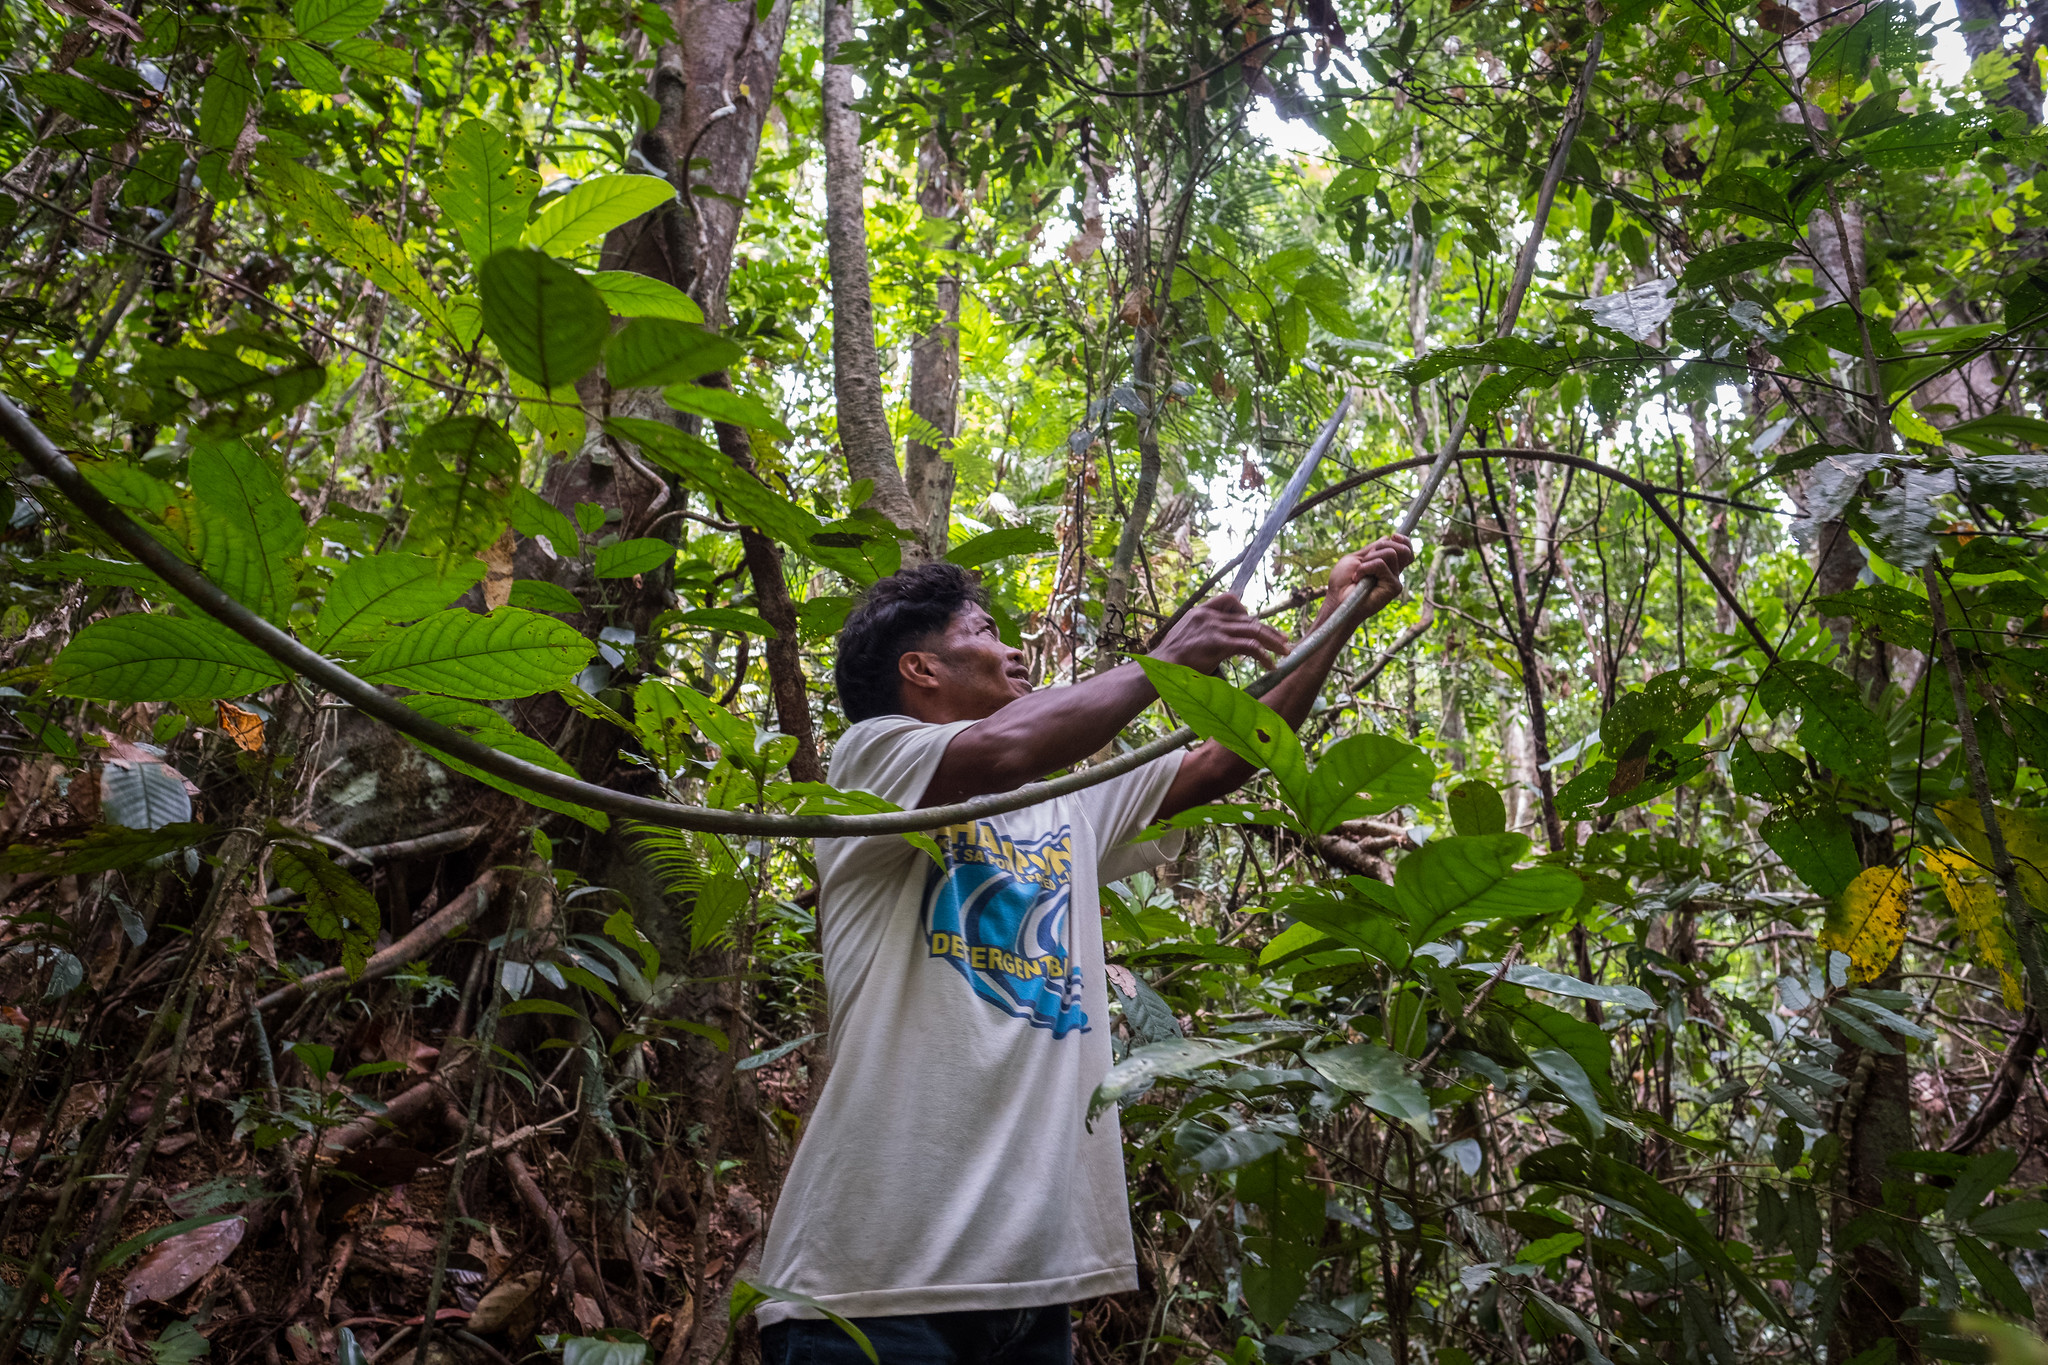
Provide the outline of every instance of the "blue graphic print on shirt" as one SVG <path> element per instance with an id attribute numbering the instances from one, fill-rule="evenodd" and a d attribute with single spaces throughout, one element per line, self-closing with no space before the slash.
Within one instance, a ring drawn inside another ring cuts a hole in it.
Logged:
<path id="1" fill-rule="evenodd" d="M 1054 1039 L 1089 1030 L 1089 1021 L 1080 1004 L 1081 982 L 1071 962 L 1071 866 L 1073 858 L 1071 825 L 1032 841 L 1016 841 L 985 823 L 951 827 L 936 834 L 946 858 L 946 867 L 930 869 L 922 914 L 928 955 L 944 959 L 968 981 L 976 995 L 1013 1017 L 1051 1031 Z"/>

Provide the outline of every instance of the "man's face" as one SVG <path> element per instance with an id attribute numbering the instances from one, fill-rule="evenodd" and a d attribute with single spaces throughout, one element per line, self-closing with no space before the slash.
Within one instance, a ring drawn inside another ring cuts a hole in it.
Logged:
<path id="1" fill-rule="evenodd" d="M 969 603 L 957 613 L 941 638 L 931 643 L 931 648 L 903 658 L 905 690 L 916 689 L 950 718 L 982 719 L 1031 691 L 1024 653 L 1001 642 L 994 619 L 981 606 Z"/>

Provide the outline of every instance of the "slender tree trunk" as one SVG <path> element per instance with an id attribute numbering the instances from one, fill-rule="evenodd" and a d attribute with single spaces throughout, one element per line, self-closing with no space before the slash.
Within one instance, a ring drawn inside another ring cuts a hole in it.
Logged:
<path id="1" fill-rule="evenodd" d="M 948 534 L 955 470 L 947 455 L 958 430 L 960 280 L 950 262 L 938 279 L 934 300 L 939 319 L 913 346 L 910 391 L 911 412 L 935 431 L 939 444 L 928 444 L 912 433 L 905 444 L 904 479 L 927 557 L 942 558 L 948 550 Z M 956 223 L 959 210 L 957 171 L 936 129 L 919 145 L 920 207 L 926 225 Z M 950 250 L 958 247 L 961 235 L 957 225 L 944 234 L 942 246 Z"/>
<path id="2" fill-rule="evenodd" d="M 851 477 L 872 482 L 873 492 L 867 503 L 902 529 L 916 529 L 921 523 L 897 465 L 886 416 L 874 333 L 864 205 L 864 167 L 858 114 L 852 109 L 852 69 L 833 60 L 840 46 L 853 38 L 852 15 L 846 0 L 824 0 L 825 62 L 822 81 L 827 241 L 833 311 L 833 363 L 839 439 Z"/>

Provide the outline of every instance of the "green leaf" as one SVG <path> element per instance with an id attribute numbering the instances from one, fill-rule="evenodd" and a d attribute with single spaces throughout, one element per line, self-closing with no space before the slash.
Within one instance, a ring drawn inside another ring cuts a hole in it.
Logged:
<path id="1" fill-rule="evenodd" d="M 1136 1048 L 1113 1067 L 1092 1096 L 1089 1113 L 1091 1119 L 1129 1094 L 1141 1094 L 1162 1080 L 1186 1076 L 1205 1066 L 1238 1057 L 1265 1045 L 1267 1040 L 1227 1041 L 1204 1038 L 1180 1038 Z"/>
<path id="2" fill-rule="evenodd" d="M 848 1334 L 870 1362 L 880 1365 L 877 1353 L 864 1333 L 853 1323 L 833 1312 L 814 1299 L 796 1292 L 754 1282 L 742 1278 L 735 1282 L 729 1307 L 729 1321 L 735 1323 L 766 1301 L 786 1302 L 815 1310 Z"/>
<path id="3" fill-rule="evenodd" d="M 2003 1259 L 1975 1238 L 1959 1235 L 1955 1240 L 1956 1249 L 1984 1293 L 2014 1316 L 2028 1321 L 2034 1317 L 2034 1306 L 2029 1294 L 2016 1275 Z"/>
<path id="4" fill-rule="evenodd" d="M 1528 964 L 1518 964 L 1509 970 L 1505 979 L 1522 987 L 1575 998 L 1593 1000 L 1647 1012 L 1656 1008 L 1654 999 L 1640 988 L 1626 985 L 1610 985 L 1588 982 Z M 1490 974 L 1498 964 L 1465 963 L 1465 970 Z"/>
<path id="5" fill-rule="evenodd" d="M 1395 895 L 1400 913 L 1408 920 L 1410 944 L 1424 944 L 1467 924 L 1568 909 L 1581 897 L 1583 887 L 1578 877 L 1564 867 L 1548 866 L 1517 870 L 1513 864 L 1528 851 L 1530 840 L 1522 834 L 1506 833 L 1495 835 L 1433 838 L 1419 850 L 1402 858 L 1396 868 Z"/>
<path id="6" fill-rule="evenodd" d="M 1987 1208 L 1969 1219 L 1968 1227 L 1973 1234 L 1991 1241 L 2036 1250 L 2043 1248 L 2042 1230 L 2048 1227 L 2048 1204 L 2038 1200 L 2017 1200 Z"/>
<path id="7" fill-rule="evenodd" d="M 218 832 L 214 826 L 201 823 L 179 823 L 148 830 L 109 825 L 97 828 L 82 836 L 49 844 L 13 844 L 0 853 L 0 875 L 11 876 L 40 873 L 56 876 L 77 876 L 139 866 L 212 838 Z"/>
<path id="8" fill-rule="evenodd" d="M 486 568 L 479 560 L 456 560 L 446 565 L 421 555 L 385 552 L 352 559 L 335 577 L 305 642 L 315 650 L 352 652 L 371 647 L 389 633 L 384 627 L 394 623 L 410 621 L 444 609 L 486 576 Z"/>
<path id="9" fill-rule="evenodd" d="M 405 51 L 389 45 L 361 38 L 349 38 L 336 41 L 331 46 L 337 58 L 360 71 L 387 78 L 405 80 L 413 78 L 413 61 Z"/>
<path id="10" fill-rule="evenodd" d="M 511 590 L 508 605 L 518 608 L 549 613 L 576 614 L 584 610 L 581 602 L 571 593 L 554 583 L 543 580 L 517 580 Z"/>
<path id="11" fill-rule="evenodd" d="M 283 57 L 293 77 L 305 88 L 324 95 L 342 94 L 346 86 L 340 69 L 326 53 L 308 43 L 295 41 L 282 44 Z"/>
<path id="12" fill-rule="evenodd" d="M 225 699 L 243 696 L 287 679 L 288 671 L 239 636 L 208 620 L 136 613 L 110 618 L 87 625 L 56 658 L 51 666 L 50 685 L 58 694 L 118 702 Z"/>
<path id="13" fill-rule="evenodd" d="M 782 442 L 793 439 L 789 430 L 757 397 L 722 388 L 683 383 L 665 389 L 663 396 L 670 407 L 720 422 L 762 432 Z M 703 363 L 703 357 L 691 361 L 690 369 Z M 731 361 L 724 361 L 718 368 L 723 368 Z"/>
<path id="14" fill-rule="evenodd" d="M 708 629 L 750 634 L 773 638 L 776 634 L 774 627 L 764 619 L 753 613 L 731 608 L 706 608 L 688 612 L 678 618 L 682 624 Z"/>
<path id="15" fill-rule="evenodd" d="M 2001 1149 L 1971 1157 L 1962 1174 L 1957 1177 L 1944 1206 L 1944 1217 L 1952 1223 L 1964 1222 L 1981 1210 L 1984 1199 L 2009 1178 L 2018 1165 L 2018 1154 L 2010 1149 Z"/>
<path id="16" fill-rule="evenodd" d="M 554 618 L 507 606 L 484 616 L 457 608 L 440 612 L 394 634 L 358 665 L 358 674 L 370 682 L 481 700 L 514 699 L 556 689 L 573 681 L 595 652 L 587 639 L 572 627 Z"/>
<path id="17" fill-rule="evenodd" d="M 509 515 L 514 529 L 528 538 L 545 537 L 557 558 L 575 558 L 581 553 L 581 539 L 575 524 L 560 510 L 531 490 L 522 486 L 513 493 L 509 509 Z"/>
<path id="18" fill-rule="evenodd" d="M 672 285 L 649 276 L 627 271 L 596 271 L 587 276 L 599 291 L 614 316 L 626 318 L 658 318 L 702 325 L 704 319 L 701 309 L 686 293 Z"/>
<path id="19" fill-rule="evenodd" d="M 482 119 L 469 119 L 459 126 L 442 152 L 442 167 L 431 192 L 447 224 L 457 233 L 471 262 L 480 265 L 499 251 L 518 246 L 531 204 L 541 185 L 540 175 L 520 163 L 510 139 Z"/>
<path id="20" fill-rule="evenodd" d="M 1503 1015 L 1511 1019 L 1515 1038 L 1526 1050 L 1557 1048 L 1573 1057 L 1597 1089 L 1605 1093 L 1609 1084 L 1612 1040 L 1602 1029 L 1580 1016 L 1528 998 L 1522 990 L 1497 989 L 1493 1002 Z"/>
<path id="21" fill-rule="evenodd" d="M 756 475 L 739 467 L 718 449 L 665 423 L 645 419 L 615 418 L 605 424 L 606 432 L 638 448 L 646 457 L 673 473 L 699 493 L 721 506 L 727 515 L 787 545 L 806 547 L 821 525 L 813 514 L 769 488 Z"/>
<path id="22" fill-rule="evenodd" d="M 205 147 L 223 150 L 235 148 L 242 134 L 248 111 L 260 98 L 247 51 L 237 42 L 231 41 L 220 50 L 201 92 L 195 131 L 199 141 Z"/>
<path id="23" fill-rule="evenodd" d="M 566 1337 L 561 1341 L 562 1365 L 644 1365 L 648 1352 L 648 1343 L 636 1334 L 609 1328 L 605 1337 Z"/>
<path id="24" fill-rule="evenodd" d="M 101 813 L 108 823 L 146 831 L 190 821 L 193 812 L 191 798 L 182 775 L 156 757 L 124 758 L 109 756 L 100 773 Z"/>
<path id="25" fill-rule="evenodd" d="M 648 175 L 610 174 L 588 178 L 548 205 L 525 230 L 523 245 L 554 255 L 569 254 L 622 225 L 676 199 L 676 189 L 665 179 Z"/>
<path id="26" fill-rule="evenodd" d="M 481 266 L 480 289 L 484 330 L 513 371 L 549 391 L 571 384 L 596 365 L 610 331 L 610 315 L 596 289 L 576 271 L 535 250 L 509 249 L 496 252 Z"/>
<path id="27" fill-rule="evenodd" d="M 518 503 L 520 460 L 518 448 L 500 426 L 486 418 L 472 415 L 446 419 L 429 426 L 415 439 L 405 482 L 404 500 L 411 513 L 407 525 L 407 543 L 435 555 L 451 573 L 455 564 L 494 543 Z"/>
<path id="28" fill-rule="evenodd" d="M 403 699 L 408 706 L 427 718 L 463 731 L 508 755 L 567 776 L 576 776 L 574 771 L 552 748 L 515 730 L 510 721 L 488 706 L 449 697 L 410 695 Z M 422 743 L 418 746 L 445 766 L 541 808 L 567 814 L 600 831 L 609 828 L 609 816 L 586 806 L 535 793 L 511 781 L 485 772 Z"/>
<path id="29" fill-rule="evenodd" d="M 1683 271 L 1680 282 L 1683 287 L 1696 289 L 1748 271 L 1764 268 L 1800 250 L 1796 245 L 1767 240 L 1734 242 L 1702 252 L 1692 258 Z"/>
<path id="30" fill-rule="evenodd" d="M 301 39 L 309 42 L 330 43 L 357 35 L 380 17 L 384 9 L 384 0 L 296 0 L 293 9 L 293 19 Z"/>
<path id="31" fill-rule="evenodd" d="M 974 536 L 954 547 L 945 556 L 946 562 L 970 569 L 1001 559 L 1019 555 L 1047 553 L 1057 549 L 1057 541 L 1049 534 L 1036 528 L 1019 526 L 1000 528 Z"/>
<path id="32" fill-rule="evenodd" d="M 690 381 L 726 368 L 744 356 L 744 350 L 735 343 L 711 333 L 699 325 L 660 317 L 639 317 L 628 323 L 611 341 L 606 354 L 607 378 L 615 389 L 675 386 L 678 396 L 688 399 L 680 387 Z M 718 420 L 730 420 L 721 409 L 708 413 Z M 693 403 L 687 410 L 697 410 L 705 404 Z M 682 406 L 670 398 L 671 406 Z"/>
<path id="33" fill-rule="evenodd" d="M 192 530 L 202 572 L 229 595 L 274 624 L 281 624 L 296 594 L 295 572 L 306 534 L 303 513 L 274 470 L 241 441 L 195 443 L 189 458 L 189 479 L 200 513 L 193 519 Z"/>
<path id="34" fill-rule="evenodd" d="M 1455 831 L 1461 835 L 1492 835 L 1506 832 L 1506 812 L 1504 802 L 1498 790 L 1488 783 L 1475 779 L 1463 782 L 1447 794 L 1446 803 Z"/>
<path id="35" fill-rule="evenodd" d="M 1219 678 L 1208 676 L 1188 667 L 1143 656 L 1137 660 L 1156 690 L 1181 721 L 1204 739 L 1213 739 L 1255 767 L 1272 771 L 1282 793 L 1297 815 L 1302 815 L 1307 803 L 1309 775 L 1303 750 L 1293 728 L 1270 707 Z"/>
<path id="36" fill-rule="evenodd" d="M 1703 185 L 1697 202 L 1704 206 L 1716 207 L 1781 224 L 1789 224 L 1792 220 L 1791 209 L 1783 194 L 1757 173 L 1744 170 L 1732 170 L 1721 175 Z"/>
<path id="37" fill-rule="evenodd" d="M 1880 719 L 1866 706 L 1852 679 L 1824 665 L 1804 660 L 1780 660 L 1763 676 L 1757 697 L 1764 709 L 1775 716 L 1789 707 L 1798 706 L 1802 717 L 1796 734 L 1804 747 L 1820 762 L 1849 778 L 1871 782 L 1881 782 L 1889 770 L 1890 748 Z"/>
<path id="38" fill-rule="evenodd" d="M 638 538 L 618 542 L 599 548 L 594 556 L 594 574 L 599 579 L 619 579 L 653 571 L 674 558 L 677 546 L 658 538 Z"/>
<path id="39" fill-rule="evenodd" d="M 134 126 L 134 116 L 125 105 L 90 82 L 76 75 L 56 72 L 29 72 L 12 77 L 24 91 L 48 107 L 69 115 L 86 125 L 114 132 L 125 132 Z"/>
<path id="40" fill-rule="evenodd" d="M 1773 749 L 1761 749 L 1746 741 L 1738 741 L 1729 750 L 1729 777 L 1734 789 L 1740 794 L 1778 802 L 1797 797 L 1805 787 L 1806 771 L 1796 756 Z"/>
<path id="41" fill-rule="evenodd" d="M 1862 869 L 1848 818 L 1830 810 L 1781 808 L 1765 816 L 1759 831 L 1765 842 L 1800 879 L 1817 894 L 1832 898 L 1841 895 Z"/>
<path id="42" fill-rule="evenodd" d="M 139 343 L 134 375 L 157 392 L 159 403 L 156 414 L 162 418 L 183 410 L 189 401 L 180 385 L 189 385 L 194 399 L 207 406 L 200 430 L 224 436 L 256 428 L 285 416 L 318 393 L 325 380 L 325 371 L 305 350 L 281 338 L 241 328 L 198 338 L 198 344 L 167 347 Z M 251 350 L 276 357 L 284 362 L 275 369 L 251 363 L 241 353 Z"/>
<path id="43" fill-rule="evenodd" d="M 271 142 L 258 146 L 252 162 L 265 196 L 289 222 L 304 229 L 342 264 L 365 275 L 371 282 L 407 305 L 435 328 L 448 332 L 449 324 L 441 298 L 402 247 L 392 241 L 380 225 L 353 213 L 318 174 L 298 164 Z M 348 60 L 348 41 L 334 45 L 337 54 Z M 397 74 L 402 77 L 411 74 L 408 59 Z"/>
<path id="44" fill-rule="evenodd" d="M 371 892 L 344 869 L 335 864 L 324 848 L 310 843 L 280 842 L 271 848 L 270 871 L 277 880 L 304 896 L 308 924 L 321 938 L 341 943 L 344 967 L 351 981 L 362 974 L 380 929 L 380 910 Z"/>
<path id="45" fill-rule="evenodd" d="M 1576 1058 L 1561 1048 L 1530 1048 L 1530 1065 L 1541 1072 L 1549 1083 L 1564 1093 L 1575 1109 L 1584 1115 L 1595 1140 L 1608 1135 L 1608 1114 L 1599 1105 L 1599 1095 L 1593 1091 L 1593 1082 Z"/>
<path id="46" fill-rule="evenodd" d="M 1406 1072 L 1403 1058 L 1386 1048 L 1373 1043 L 1360 1043 L 1306 1054 L 1304 1061 L 1333 1085 L 1359 1096 L 1369 1108 L 1409 1125 L 1420 1135 L 1427 1136 L 1433 1115 L 1426 1095 L 1418 1081 Z"/>
<path id="47" fill-rule="evenodd" d="M 1314 833 L 1325 833 L 1347 820 L 1363 818 L 1427 799 L 1435 778 L 1435 765 L 1421 749 L 1390 736 L 1370 733 L 1350 736 L 1325 749 L 1308 780 L 1300 813 L 1304 826 Z"/>
<path id="48" fill-rule="evenodd" d="M 1280 1331 L 1307 1289 L 1309 1277 L 1321 1254 L 1318 1245 L 1280 1238 L 1254 1235 L 1242 1237 L 1238 1247 L 1246 1254 L 1240 1272 L 1245 1303 L 1254 1318 L 1270 1331 Z"/>

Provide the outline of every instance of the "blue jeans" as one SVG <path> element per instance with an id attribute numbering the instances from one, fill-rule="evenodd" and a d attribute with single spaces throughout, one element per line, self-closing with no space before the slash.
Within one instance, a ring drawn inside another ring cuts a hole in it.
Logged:
<path id="1" fill-rule="evenodd" d="M 1065 1304 L 1023 1309 L 989 1310 L 850 1319 L 866 1334 L 882 1365 L 1071 1365 L 1071 1316 Z M 828 1320 L 790 1319 L 762 1328 L 763 1365 L 868 1365 L 867 1357 L 845 1331 Z"/>

